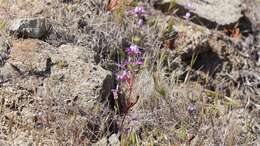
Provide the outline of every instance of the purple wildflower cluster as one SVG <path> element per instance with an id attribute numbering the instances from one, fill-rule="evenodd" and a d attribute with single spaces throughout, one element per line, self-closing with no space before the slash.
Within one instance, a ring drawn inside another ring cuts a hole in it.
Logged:
<path id="1" fill-rule="evenodd" d="M 139 47 L 136 45 L 131 45 L 130 47 L 126 48 L 126 52 L 128 57 L 126 61 L 125 59 L 124 65 L 142 65 L 144 63 L 142 58 L 142 54 Z"/>
<path id="2" fill-rule="evenodd" d="M 131 92 L 134 75 L 134 71 L 133 68 L 137 67 L 138 65 L 142 65 L 144 63 L 142 57 L 142 53 L 137 45 L 131 45 L 131 46 L 125 49 L 126 55 L 127 53 L 127 59 L 122 63 L 117 65 L 120 67 L 121 71 L 117 76 L 116 79 L 120 82 L 126 82 L 128 86 L 128 88 Z M 113 93 L 115 99 L 119 98 L 118 97 L 118 87 L 117 85 L 116 89 L 112 89 L 112 93 Z"/>
<path id="3" fill-rule="evenodd" d="M 117 75 L 117 80 L 120 81 L 126 81 L 130 80 L 132 76 L 131 77 L 131 72 L 126 70 L 122 70 L 124 71 L 119 75 Z"/>
<path id="4" fill-rule="evenodd" d="M 136 45 L 131 45 L 130 47 L 126 49 L 126 51 L 129 56 L 132 55 L 137 55 L 141 54 L 141 52 L 138 46 Z"/>
<path id="5" fill-rule="evenodd" d="M 189 114 L 193 115 L 194 114 L 195 114 L 197 110 L 196 106 L 192 104 L 193 105 L 189 105 L 187 111 L 188 109 Z"/>
<path id="6" fill-rule="evenodd" d="M 135 7 L 135 8 L 132 12 L 132 14 L 136 16 L 137 17 L 143 16 L 145 13 L 146 12 L 143 6 L 139 6 Z"/>
<path id="7" fill-rule="evenodd" d="M 132 15 L 138 18 L 137 24 L 141 27 L 144 25 L 145 16 L 146 12 L 144 7 L 142 6 L 138 6 L 134 8 L 131 12 Z"/>

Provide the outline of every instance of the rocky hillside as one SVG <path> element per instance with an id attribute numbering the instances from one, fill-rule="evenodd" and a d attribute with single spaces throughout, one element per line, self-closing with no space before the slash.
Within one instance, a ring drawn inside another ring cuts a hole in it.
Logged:
<path id="1" fill-rule="evenodd" d="M 0 0 L 0 146 L 21 146 L 42 145 L 51 146 L 84 145 L 109 146 L 120 145 L 124 146 L 147 145 L 190 145 L 194 146 L 209 145 L 223 146 L 242 145 L 249 145 L 256 146 L 260 144 L 260 0 L 254 0 L 79 0 L 43 0 L 39 1 L 29 0 Z"/>

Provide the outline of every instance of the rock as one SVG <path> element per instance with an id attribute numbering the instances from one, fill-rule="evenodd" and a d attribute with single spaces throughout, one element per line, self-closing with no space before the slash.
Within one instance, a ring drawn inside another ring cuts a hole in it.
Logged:
<path id="1" fill-rule="evenodd" d="M 138 74 L 134 82 L 133 87 L 131 99 L 133 101 L 135 101 L 137 97 L 141 97 L 138 100 L 138 101 L 134 107 L 133 106 L 134 110 L 138 110 L 144 108 L 144 107 L 148 108 L 150 107 L 149 104 L 154 103 L 152 104 L 156 104 L 156 100 L 155 102 L 149 102 L 154 99 L 156 98 L 153 98 L 157 95 L 155 87 L 156 86 L 154 81 L 153 74 L 147 70 L 144 70 Z M 144 87 L 146 88 L 143 88 Z"/>
<path id="2" fill-rule="evenodd" d="M 53 53 L 55 52 L 53 48 L 44 46 L 41 41 L 34 39 L 26 39 L 24 40 L 14 40 L 12 43 L 12 47 L 10 57 L 8 61 L 13 65 L 16 66 L 20 73 L 27 73 L 32 71 L 35 72 L 41 72 L 45 71 L 46 67 L 46 62 L 48 58 L 50 58 L 51 53 Z"/>
<path id="3" fill-rule="evenodd" d="M 0 66 L 3 65 L 8 58 L 10 54 L 10 45 L 8 41 L 2 38 L 0 38 Z"/>
<path id="4" fill-rule="evenodd" d="M 48 44 L 39 40 L 28 39 L 24 40 L 19 40 L 13 41 L 13 46 L 10 57 L 5 65 L 0 68 L 0 74 L 3 81 L 7 82 L 6 85 L 11 86 L 17 86 L 32 92 L 39 97 L 52 96 L 64 102 L 67 98 L 76 98 L 80 101 L 81 105 L 90 107 L 95 100 L 100 97 L 105 98 L 109 97 L 114 84 L 112 74 L 108 71 L 104 70 L 101 66 L 94 63 L 94 53 L 82 47 L 67 45 L 63 45 L 60 47 L 55 49 Z"/>
<path id="5" fill-rule="evenodd" d="M 112 146 L 120 146 L 119 135 L 116 134 L 112 134 L 109 138 L 109 144 Z"/>
<path id="6" fill-rule="evenodd" d="M 87 117 L 86 113 L 97 107 L 100 98 L 107 99 L 111 94 L 111 89 L 114 88 L 114 81 L 110 71 L 104 70 L 101 66 L 94 63 L 94 52 L 88 48 L 71 45 L 63 45 L 58 48 L 55 48 L 47 43 L 36 39 L 27 39 L 23 40 L 14 40 L 12 43 L 13 45 L 10 56 L 5 64 L 0 69 L 0 101 L 2 106 L 0 110 L 4 110 L 5 114 L 9 112 L 16 112 L 19 116 L 19 121 L 30 126 L 35 126 L 39 130 L 48 125 L 45 121 L 47 109 L 51 110 L 50 116 L 48 113 L 48 120 L 51 122 L 64 122 L 61 120 L 68 120 L 67 113 L 72 112 L 77 114 L 77 120 L 84 122 Z M 19 145 L 29 145 L 32 143 L 28 139 L 24 139 L 24 135 L 22 135 L 13 138 L 18 141 L 14 144 Z M 6 122 L 2 120 L 0 124 L 7 123 L 4 127 L 7 127 L 9 121 Z M 32 136 L 31 133 L 25 133 L 27 137 Z M 18 130 L 21 127 L 16 127 L 11 130 Z M 50 139 L 47 134 L 43 139 Z M 23 131 L 17 131 L 19 135 Z M 85 122 L 83 123 L 87 125 L 89 123 Z"/>
<path id="7" fill-rule="evenodd" d="M 120 146 L 120 144 L 119 135 L 117 134 L 113 134 L 108 138 L 104 137 L 97 142 L 98 143 L 93 144 L 93 146 Z"/>
<path id="8" fill-rule="evenodd" d="M 77 37 L 69 32 L 68 30 L 55 26 L 53 26 L 49 31 L 48 35 L 46 37 L 45 42 L 46 42 L 56 47 L 58 47 L 62 45 L 62 44 L 71 43 L 76 43 L 77 41 Z"/>
<path id="9" fill-rule="evenodd" d="M 176 3 L 184 8 L 188 9 L 187 8 L 187 4 L 188 5 L 192 6 L 192 10 L 191 8 L 190 11 L 199 16 L 212 22 L 215 22 L 220 25 L 228 25 L 237 22 L 242 16 L 243 6 L 242 8 L 243 1 L 241 0 L 231 0 L 233 1 L 227 0 L 220 0 L 222 1 L 216 0 L 192 0 L 194 1 L 186 0 L 176 0 Z M 168 3 L 172 2 L 172 0 L 162 0 L 161 3 Z"/>
<path id="10" fill-rule="evenodd" d="M 43 37 L 47 34 L 49 29 L 50 29 L 50 25 L 48 21 L 43 17 L 36 17 L 34 18 L 30 18 L 16 19 L 11 22 L 9 28 L 10 33 L 13 34 L 17 35 L 19 37 L 24 37 L 35 38 L 39 39 Z"/>
<path id="11" fill-rule="evenodd" d="M 53 54 L 51 58 L 54 65 L 52 68 L 51 76 L 44 81 L 45 91 L 46 95 L 49 92 L 53 93 L 53 96 L 56 96 L 62 98 L 74 97 L 78 97 L 83 105 L 91 107 L 91 101 L 95 100 L 102 95 L 102 98 L 108 98 L 113 87 L 113 81 L 112 76 L 110 72 L 105 70 L 99 65 L 94 64 L 93 55 L 92 57 L 93 52 L 87 51 L 83 48 L 74 46 L 67 45 L 63 45 L 58 48 L 58 54 Z M 51 88 L 55 86 L 57 88 Z M 112 79 L 108 81 L 108 79 Z M 44 96 L 44 94 L 40 96 Z M 50 91 L 46 90 L 49 89 Z"/>
<path id="12" fill-rule="evenodd" d="M 14 87 L 1 87 L 0 91 L 0 95 L 3 106 L 7 108 L 8 109 L 18 110 L 19 106 L 20 105 L 24 105 L 29 101 L 33 98 L 32 97 L 28 91 L 24 90 L 18 88 L 13 86 Z"/>
<path id="13" fill-rule="evenodd" d="M 260 15 L 259 11 L 260 7 L 260 3 L 259 1 L 245 0 L 245 2 L 247 9 L 245 13 L 245 14 L 252 24 L 253 32 L 255 39 L 255 44 L 256 48 L 260 48 Z"/>
<path id="14" fill-rule="evenodd" d="M 197 25 L 191 25 L 186 27 L 188 28 L 183 30 L 179 29 L 179 34 L 176 38 L 174 44 L 176 47 L 177 54 L 180 55 L 183 60 L 187 59 L 192 57 L 192 55 L 200 54 L 209 51 L 210 49 L 207 42 L 209 37 L 211 33 L 208 29 L 205 29 Z M 201 31 L 198 31 L 199 30 Z"/>

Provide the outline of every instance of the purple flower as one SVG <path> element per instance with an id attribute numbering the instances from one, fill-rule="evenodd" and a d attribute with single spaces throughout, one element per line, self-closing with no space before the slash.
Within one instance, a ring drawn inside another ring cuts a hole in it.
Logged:
<path id="1" fill-rule="evenodd" d="M 125 60 L 123 64 L 125 66 L 132 63 L 131 62 L 131 61 L 128 60 L 130 59 L 126 60 Z"/>
<path id="2" fill-rule="evenodd" d="M 140 16 L 144 14 L 145 12 L 145 10 L 143 6 L 139 6 L 135 7 L 135 8 L 132 12 L 132 14 L 136 16 Z"/>
<path id="3" fill-rule="evenodd" d="M 117 80 L 121 81 L 125 81 L 130 79 L 131 73 L 128 71 L 124 70 L 122 74 L 121 75 L 117 75 Z"/>
<path id="4" fill-rule="evenodd" d="M 191 15 L 188 11 L 185 16 L 183 16 L 184 19 L 189 20 Z"/>
<path id="5" fill-rule="evenodd" d="M 195 105 L 189 105 L 187 110 L 188 110 L 189 113 L 192 114 L 196 113 L 197 109 Z"/>
<path id="6" fill-rule="evenodd" d="M 136 55 L 141 54 L 141 52 L 138 46 L 136 45 L 131 45 L 130 47 L 126 49 L 126 51 L 128 54 L 129 55 Z"/>
<path id="7" fill-rule="evenodd" d="M 144 63 L 144 61 L 143 60 L 139 58 L 140 59 L 136 59 L 138 60 L 134 62 L 134 64 L 139 65 L 145 64 Z"/>
<path id="8" fill-rule="evenodd" d="M 121 64 L 117 63 L 116 65 L 117 67 L 123 69 L 127 69 L 125 67 L 127 64 L 125 62 Z"/>

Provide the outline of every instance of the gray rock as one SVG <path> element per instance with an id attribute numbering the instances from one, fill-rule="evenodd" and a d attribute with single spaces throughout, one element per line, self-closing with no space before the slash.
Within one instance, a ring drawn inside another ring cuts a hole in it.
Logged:
<path id="1" fill-rule="evenodd" d="M 112 146 L 120 146 L 119 135 L 115 134 L 114 134 L 110 136 L 109 139 L 109 144 Z"/>
<path id="2" fill-rule="evenodd" d="M 10 45 L 8 41 L 3 38 L 0 38 L 0 66 L 3 65 L 8 58 L 10 54 Z"/>
<path id="3" fill-rule="evenodd" d="M 220 25 L 226 25 L 237 22 L 242 16 L 243 6 L 242 8 L 243 1 L 241 0 L 194 0 L 193 1 L 187 0 L 176 0 L 176 3 L 186 8 L 188 4 L 192 6 L 192 8 L 190 11 L 196 14 L 201 17 L 213 22 L 215 22 Z M 172 0 L 162 0 L 162 3 L 168 3 L 172 2 Z"/>
<path id="4" fill-rule="evenodd" d="M 247 10 L 245 14 L 252 24 L 253 31 L 254 33 L 255 41 L 255 45 L 259 50 L 260 46 L 260 26 L 259 28 L 260 24 L 260 12 L 259 14 L 260 7 L 260 3 L 259 1 L 245 0 L 245 5 L 246 3 Z"/>
<path id="5" fill-rule="evenodd" d="M 49 32 L 45 40 L 45 42 L 46 42 L 56 47 L 58 47 L 62 45 L 62 44 L 71 43 L 76 43 L 77 41 L 77 37 L 71 33 L 67 30 L 59 27 L 57 26 L 52 26 L 52 27 Z"/>
<path id="6" fill-rule="evenodd" d="M 111 77 L 112 76 L 110 72 L 105 70 L 99 65 L 93 64 L 93 56 L 89 54 L 93 54 L 93 52 L 87 51 L 84 48 L 75 46 L 63 45 L 57 49 L 58 53 L 57 54 L 53 54 L 51 58 L 54 65 L 52 69 L 50 77 L 44 80 L 45 90 L 46 94 L 49 92 L 55 97 L 65 98 L 70 97 L 78 97 L 82 104 L 90 107 L 93 100 L 97 99 L 101 95 L 107 97 L 110 95 L 110 92 L 113 87 L 113 81 Z M 107 81 L 108 78 L 112 80 Z"/>
<path id="7" fill-rule="evenodd" d="M 46 109 L 52 110 L 52 114 L 48 115 L 48 119 L 51 123 L 53 122 L 62 123 L 68 120 L 66 116 L 69 111 L 77 114 L 77 120 L 84 122 L 88 117 L 87 112 L 98 106 L 99 101 L 98 99 L 102 97 L 106 98 L 110 96 L 114 84 L 111 72 L 104 70 L 101 66 L 94 63 L 94 53 L 91 49 L 72 45 L 63 45 L 58 48 L 55 48 L 47 43 L 37 39 L 25 39 L 23 40 L 16 40 L 12 42 L 11 54 L 6 63 L 0 67 L 0 99 L 2 106 L 0 110 L 5 111 L 5 114 L 17 112 L 16 117 L 21 118 L 21 123 L 28 123 L 28 126 L 34 126 L 39 130 L 48 125 L 45 121 L 46 115 L 45 113 Z M 17 129 L 13 128 L 12 130 L 17 130 L 17 137 L 13 137 L 15 141 L 14 145 L 35 145 L 35 141 L 28 140 L 32 135 L 21 128 L 21 131 L 18 131 L 20 127 L 17 127 Z M 7 127 L 9 121 L 4 121 L 2 120 L 0 124 L 7 123 L 7 124 L 2 127 Z M 41 139 L 51 139 L 51 135 L 50 137 L 44 137 Z M 53 105 L 48 103 L 53 101 Z M 40 131 L 35 133 L 38 134 L 43 131 Z M 35 121 L 36 117 L 39 121 Z"/>
<path id="8" fill-rule="evenodd" d="M 8 60 L 12 65 L 16 66 L 20 73 L 27 73 L 32 71 L 35 72 L 43 72 L 46 68 L 46 62 L 49 57 L 50 59 L 50 55 L 55 53 L 54 49 L 50 47 L 46 46 L 40 41 L 33 39 L 27 39 L 23 40 L 15 40 L 12 42 L 12 46 L 10 55 Z"/>
<path id="9" fill-rule="evenodd" d="M 119 135 L 117 134 L 113 134 L 108 138 L 104 137 L 94 144 L 92 145 L 95 146 L 120 146 L 120 144 Z"/>
<path id="10" fill-rule="evenodd" d="M 37 17 L 35 18 L 30 18 L 16 19 L 11 22 L 9 28 L 10 33 L 13 34 L 14 34 L 20 37 L 38 38 L 38 39 L 43 37 L 43 36 L 47 34 L 48 30 L 50 29 L 50 25 L 47 20 L 43 17 Z"/>
<path id="11" fill-rule="evenodd" d="M 136 109 L 137 111 L 145 107 L 149 108 L 149 106 L 148 106 L 150 102 L 149 101 L 157 95 L 158 95 L 156 91 L 156 85 L 154 80 L 153 75 L 150 71 L 146 70 L 144 70 L 138 74 L 134 82 L 133 87 L 132 93 L 130 98 L 131 98 L 132 101 L 135 101 L 137 97 L 140 97 L 138 101 L 134 107 L 133 108 L 134 112 Z M 146 88 L 143 88 L 144 87 Z"/>
<path id="12" fill-rule="evenodd" d="M 33 91 L 38 97 L 45 97 L 52 96 L 64 102 L 67 98 L 77 98 L 83 106 L 91 107 L 92 103 L 100 96 L 109 97 L 114 84 L 112 76 L 110 72 L 105 70 L 99 65 L 94 64 L 94 53 L 85 48 L 71 45 L 63 45 L 60 47 L 55 49 L 46 43 L 39 40 L 26 39 L 13 42 L 13 46 L 10 57 L 5 65 L 0 68 L 0 73 L 2 80 L 7 81 L 9 86 L 18 86 L 29 91 Z"/>
<path id="13" fill-rule="evenodd" d="M 175 41 L 175 45 L 177 49 L 176 48 L 177 54 L 178 54 L 182 57 L 181 58 L 185 60 L 186 59 L 192 57 L 192 55 L 196 54 L 200 54 L 209 51 L 209 47 L 207 46 L 207 42 L 211 33 L 208 29 L 205 29 L 199 26 L 195 25 L 191 26 L 189 26 L 188 29 L 178 32 L 181 33 L 186 33 L 186 36 L 184 37 L 177 37 Z M 201 29 L 201 31 L 197 31 L 197 29 Z"/>

